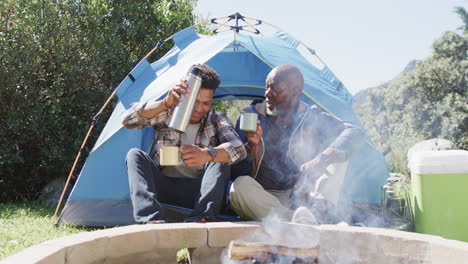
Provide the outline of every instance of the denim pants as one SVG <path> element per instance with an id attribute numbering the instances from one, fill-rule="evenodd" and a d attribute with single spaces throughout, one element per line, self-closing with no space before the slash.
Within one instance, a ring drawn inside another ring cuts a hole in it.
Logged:
<path id="1" fill-rule="evenodd" d="M 189 217 L 201 217 L 212 218 L 219 213 L 222 207 L 228 181 L 230 177 L 230 171 L 229 166 L 218 163 L 211 162 L 204 165 L 201 174 L 196 179 L 188 178 L 169 177 L 163 174 L 159 168 L 148 154 L 138 149 L 134 148 L 127 153 L 126 162 L 128 173 L 131 199 L 133 207 L 133 214 L 134 218 L 137 223 L 146 223 L 155 220 L 164 220 L 164 216 L 159 202 L 161 202 L 193 209 Z"/>

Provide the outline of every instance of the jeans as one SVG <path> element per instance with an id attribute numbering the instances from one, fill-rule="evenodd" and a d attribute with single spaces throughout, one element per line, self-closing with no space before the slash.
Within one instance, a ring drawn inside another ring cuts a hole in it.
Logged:
<path id="1" fill-rule="evenodd" d="M 230 171 L 229 166 L 218 163 L 210 162 L 205 164 L 201 173 L 196 179 L 186 178 L 169 177 L 163 174 L 159 168 L 148 154 L 138 149 L 134 148 L 127 153 L 126 162 L 128 173 L 131 199 L 133 207 L 133 214 L 134 218 L 137 223 L 146 223 L 155 220 L 165 220 L 159 201 L 161 202 L 193 209 L 189 217 L 203 217 L 208 219 L 212 218 L 219 213 L 222 207 L 227 184 L 230 177 Z"/>

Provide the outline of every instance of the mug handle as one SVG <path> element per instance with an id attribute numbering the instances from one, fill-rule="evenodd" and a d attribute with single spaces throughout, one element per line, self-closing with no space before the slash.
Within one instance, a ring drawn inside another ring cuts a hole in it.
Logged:
<path id="1" fill-rule="evenodd" d="M 183 161 L 181 157 L 181 155 L 182 151 L 180 147 L 178 149 L 178 164 L 183 163 Z"/>

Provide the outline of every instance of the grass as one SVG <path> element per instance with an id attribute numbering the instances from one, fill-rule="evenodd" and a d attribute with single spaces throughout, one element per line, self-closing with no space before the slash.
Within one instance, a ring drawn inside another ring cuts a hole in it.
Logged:
<path id="1" fill-rule="evenodd" d="M 61 225 L 55 228 L 51 223 L 54 209 L 39 203 L 33 202 L 23 202 L 19 203 L 0 203 L 0 260 L 14 254 L 26 248 L 40 243 L 47 240 L 63 237 L 71 234 L 95 230 L 90 228 Z"/>
<path id="2" fill-rule="evenodd" d="M 63 237 L 71 234 L 96 230 L 92 228 L 71 226 L 63 224 L 57 227 L 51 224 L 53 214 L 55 209 L 39 203 L 33 202 L 23 202 L 19 203 L 0 203 L 0 260 L 16 253 L 26 248 L 48 240 Z M 188 263 L 188 249 L 185 248 L 178 251 L 176 258 L 178 264 Z"/>
<path id="3" fill-rule="evenodd" d="M 189 263 L 188 259 L 189 253 L 187 248 L 183 248 L 178 251 L 176 255 L 176 259 L 178 264 Z"/>

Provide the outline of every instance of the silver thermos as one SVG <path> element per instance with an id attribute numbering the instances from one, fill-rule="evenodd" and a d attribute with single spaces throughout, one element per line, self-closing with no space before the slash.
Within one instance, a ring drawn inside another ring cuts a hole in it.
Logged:
<path id="1" fill-rule="evenodd" d="M 197 68 L 192 68 L 191 72 L 188 74 L 187 78 L 189 89 L 189 93 L 188 97 L 182 94 L 182 101 L 178 103 L 175 109 L 169 124 L 170 128 L 182 133 L 184 133 L 190 120 L 193 111 L 198 95 L 202 82 L 201 74 L 201 70 Z"/>
<path id="2" fill-rule="evenodd" d="M 409 231 L 414 231 L 414 222 L 411 204 L 409 181 L 402 175 L 395 174 L 387 179 L 387 184 L 381 187 L 381 212 L 388 227 L 395 229 Z"/>

